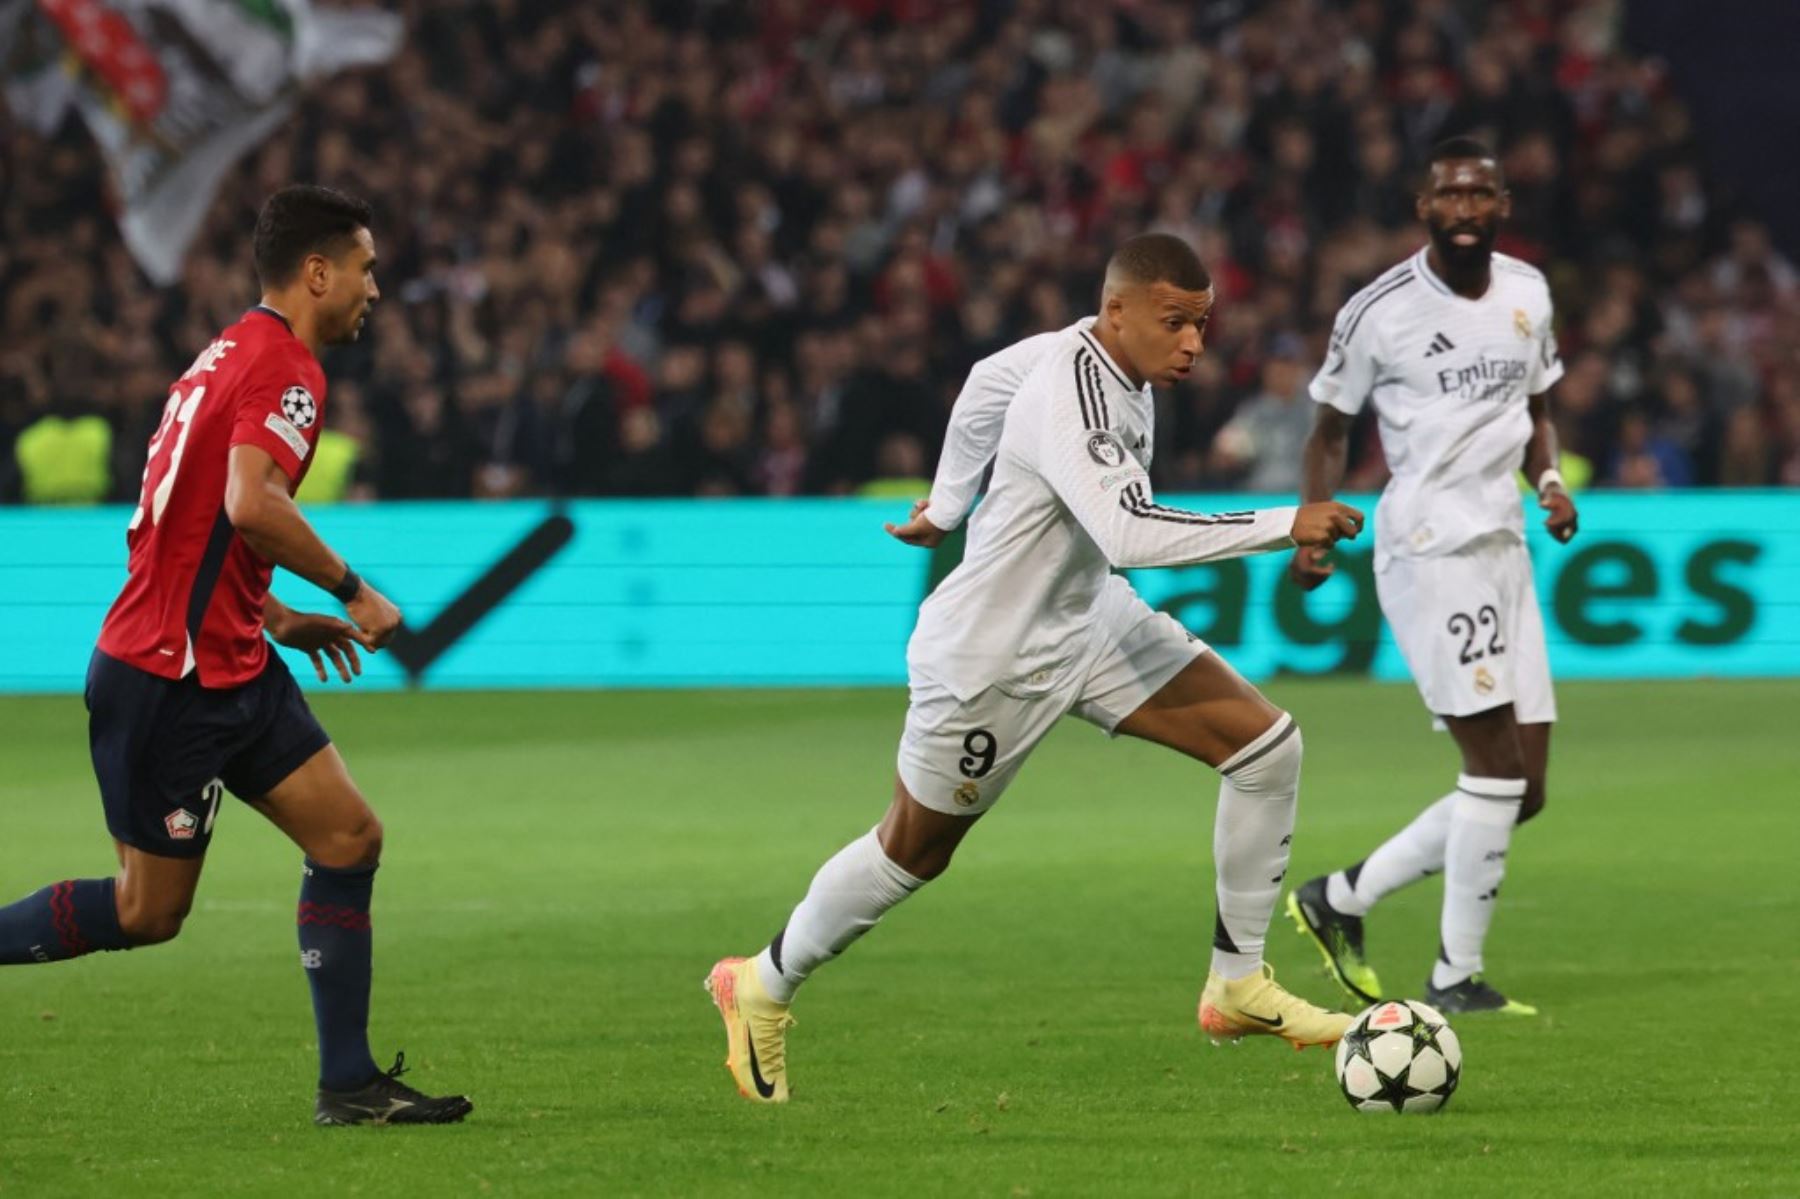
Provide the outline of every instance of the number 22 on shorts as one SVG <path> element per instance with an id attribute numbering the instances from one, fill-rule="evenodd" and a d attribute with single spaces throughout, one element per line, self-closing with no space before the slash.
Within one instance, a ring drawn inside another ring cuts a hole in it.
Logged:
<path id="1" fill-rule="evenodd" d="M 1454 613 L 1447 622 L 1447 629 L 1453 636 L 1464 638 L 1459 657 L 1461 664 L 1468 665 L 1490 655 L 1497 656 L 1504 654 L 1506 648 L 1501 639 L 1498 612 L 1492 605 L 1482 605 L 1474 618 L 1463 612 Z M 1492 633 L 1485 650 L 1476 646 L 1478 629 L 1491 629 Z"/>

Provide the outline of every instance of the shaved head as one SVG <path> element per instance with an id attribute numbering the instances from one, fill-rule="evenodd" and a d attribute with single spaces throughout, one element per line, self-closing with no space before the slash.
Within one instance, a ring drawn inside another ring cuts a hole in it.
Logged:
<path id="1" fill-rule="evenodd" d="M 1427 188 L 1430 184 L 1430 168 L 1445 162 L 1469 161 L 1487 164 L 1491 167 L 1496 184 L 1504 189 L 1505 184 L 1498 157 L 1486 143 L 1473 137 L 1459 136 L 1440 141 L 1429 152 L 1427 164 L 1428 175 Z"/>
<path id="2" fill-rule="evenodd" d="M 1104 288 L 1109 294 L 1133 285 L 1166 283 L 1181 291 L 1199 293 L 1211 289 L 1210 276 L 1196 253 L 1184 239 L 1170 234 L 1150 233 L 1131 238 L 1114 253 L 1107 265 Z"/>

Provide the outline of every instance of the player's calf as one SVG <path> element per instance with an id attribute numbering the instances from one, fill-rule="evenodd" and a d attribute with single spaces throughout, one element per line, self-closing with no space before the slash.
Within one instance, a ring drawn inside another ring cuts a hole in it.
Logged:
<path id="1" fill-rule="evenodd" d="M 1484 942 L 1496 908 L 1512 835 L 1527 787 L 1524 778 L 1481 777 L 1465 774 L 1458 777 L 1458 791 L 1445 850 L 1445 885 L 1440 930 L 1440 956 L 1432 971 L 1432 986 L 1443 991 L 1482 971 Z"/>
<path id="2" fill-rule="evenodd" d="M 753 962 L 769 995 L 782 1004 L 790 1003 L 796 990 L 817 966 L 836 957 L 877 924 L 883 915 L 920 888 L 927 880 L 914 876 L 889 857 L 875 829 L 840 850 L 820 868 L 801 903 L 795 907 L 783 929 Z"/>
<path id="3" fill-rule="evenodd" d="M 1299 728 L 1290 715 L 1281 713 L 1274 723 L 1220 765 L 1220 791 L 1215 820 L 1214 843 L 1217 909 L 1211 971 L 1227 980 L 1255 975 L 1262 965 L 1265 939 L 1287 869 L 1293 832 L 1303 747 Z"/>
<path id="4" fill-rule="evenodd" d="M 0 965 L 27 964 L 66 960 L 99 951 L 119 950 L 150 942 L 135 939 L 122 926 L 115 896 L 115 879 L 66 880 L 53 884 L 0 909 Z"/>
<path id="5" fill-rule="evenodd" d="M 309 859 L 304 865 L 297 920 L 300 957 L 311 990 L 319 1044 L 321 1092 L 346 1093 L 358 1089 L 377 1073 L 367 1037 L 372 972 L 371 901 L 375 867 L 332 868 Z"/>

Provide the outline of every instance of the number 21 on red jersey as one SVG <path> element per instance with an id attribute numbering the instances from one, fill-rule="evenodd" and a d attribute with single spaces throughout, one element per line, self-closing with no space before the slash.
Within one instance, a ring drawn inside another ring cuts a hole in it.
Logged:
<path id="1" fill-rule="evenodd" d="M 149 446 L 146 466 L 143 474 L 140 502 L 128 525 L 128 530 L 137 530 L 147 517 L 152 525 L 158 523 L 170 497 L 182 460 L 193 418 L 206 393 L 206 385 L 201 384 L 184 393 L 179 386 L 172 390 L 157 431 Z M 165 461 L 163 455 L 164 449 L 170 449 Z"/>

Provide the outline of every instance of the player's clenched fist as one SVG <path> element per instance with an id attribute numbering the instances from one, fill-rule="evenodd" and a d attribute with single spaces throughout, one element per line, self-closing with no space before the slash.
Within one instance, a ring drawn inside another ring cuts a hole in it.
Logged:
<path id="1" fill-rule="evenodd" d="M 401 614 L 394 604 L 364 581 L 356 595 L 346 606 L 347 612 L 361 633 L 357 641 L 372 650 L 382 648 L 390 641 L 401 625 Z"/>
<path id="2" fill-rule="evenodd" d="M 1578 520 L 1574 502 L 1566 490 L 1560 485 L 1553 485 L 1540 492 L 1540 508 L 1547 512 L 1545 527 L 1558 542 L 1568 543 L 1577 532 Z"/>
<path id="3" fill-rule="evenodd" d="M 1297 545 L 1303 547 L 1329 547 L 1339 540 L 1356 538 L 1364 524 L 1363 512 L 1353 507 L 1333 500 L 1303 505 L 1298 509 L 1290 535 Z"/>

